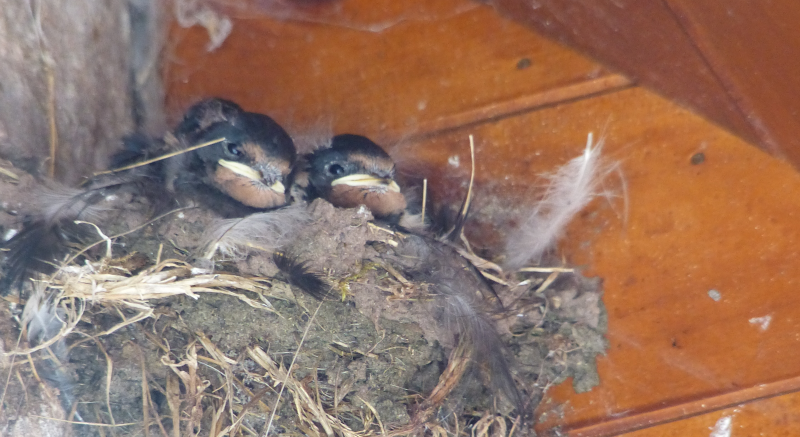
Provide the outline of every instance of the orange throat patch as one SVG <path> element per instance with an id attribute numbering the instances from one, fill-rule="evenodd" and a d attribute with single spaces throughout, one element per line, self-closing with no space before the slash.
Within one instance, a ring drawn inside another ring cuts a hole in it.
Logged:
<path id="1" fill-rule="evenodd" d="M 375 217 L 385 217 L 402 213 L 406 207 L 406 200 L 402 193 L 386 190 L 382 190 L 366 187 L 355 187 L 342 184 L 332 187 L 328 200 L 335 206 L 339 207 L 352 208 L 364 205 L 369 209 Z"/>
<path id="2" fill-rule="evenodd" d="M 216 168 L 212 175 L 212 179 L 217 187 L 229 196 L 245 205 L 256 208 L 264 209 L 280 207 L 286 204 L 286 197 L 284 193 L 279 193 L 273 190 L 263 183 L 246 177 L 220 166 Z"/>

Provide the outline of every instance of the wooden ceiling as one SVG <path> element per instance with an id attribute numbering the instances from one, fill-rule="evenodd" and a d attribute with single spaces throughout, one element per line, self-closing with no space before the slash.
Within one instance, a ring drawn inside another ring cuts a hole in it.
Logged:
<path id="1" fill-rule="evenodd" d="M 796 121 L 800 110 L 800 34 L 796 26 L 800 18 L 800 3 L 770 0 L 759 1 L 735 0 L 720 2 L 711 1 L 671 0 L 645 2 L 634 0 L 603 0 L 584 2 L 544 0 L 491 0 L 497 9 L 514 20 L 525 23 L 543 34 L 572 46 L 640 83 L 692 108 L 715 122 L 776 155 L 786 157 L 796 165 L 800 164 L 800 124 Z"/>

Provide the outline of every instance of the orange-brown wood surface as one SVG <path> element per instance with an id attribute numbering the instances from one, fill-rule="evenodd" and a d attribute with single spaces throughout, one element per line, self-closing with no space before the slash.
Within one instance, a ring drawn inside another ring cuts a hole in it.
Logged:
<path id="1" fill-rule="evenodd" d="M 707 436 L 711 434 L 711 430 L 721 430 L 725 421 L 730 420 L 730 436 L 759 436 L 782 437 L 796 436 L 800 427 L 800 394 L 791 394 L 733 407 L 685 420 L 678 421 L 635 432 L 624 434 L 625 437 L 666 437 Z"/>
<path id="2" fill-rule="evenodd" d="M 598 64 L 532 33 L 525 27 L 508 20 L 499 20 L 492 9 L 463 0 L 445 0 L 433 19 L 402 20 L 380 32 L 357 30 L 343 24 L 355 19 L 365 20 L 356 12 L 375 10 L 396 2 L 358 0 L 345 9 L 336 25 L 316 24 L 305 21 L 284 21 L 269 19 L 238 20 L 231 35 L 219 50 L 212 53 L 205 52 L 207 36 L 201 28 L 175 29 L 171 37 L 175 47 L 167 68 L 168 108 L 171 113 L 179 113 L 197 99 L 207 95 L 217 95 L 233 99 L 249 109 L 265 112 L 294 131 L 328 129 L 363 133 L 381 140 L 390 140 L 423 134 L 496 116 L 587 94 L 628 85 L 628 80 L 608 72 Z M 421 2 L 407 2 L 406 10 L 398 11 L 396 4 L 388 9 L 399 14 L 412 13 Z M 387 16 L 374 17 L 376 23 L 393 22 Z"/>
<path id="3" fill-rule="evenodd" d="M 751 420 L 769 427 L 769 418 L 759 419 L 757 404 L 791 408 L 794 397 L 766 398 L 800 389 L 800 294 L 800 263 L 795 254 L 800 242 L 800 209 L 800 176 L 789 164 L 771 156 L 695 114 L 522 27 L 497 15 L 490 7 L 454 1 L 442 2 L 435 11 L 408 19 L 414 1 L 374 13 L 383 2 L 345 1 L 341 17 L 306 9 L 289 21 L 254 15 L 234 20 L 234 31 L 218 52 L 205 53 L 206 36 L 200 29 L 174 29 L 166 76 L 170 108 L 174 116 L 196 99 L 210 95 L 228 97 L 273 116 L 296 134 L 318 128 L 367 134 L 385 142 L 404 173 L 430 177 L 434 197 L 438 202 L 461 197 L 468 173 L 468 135 L 473 133 L 477 147 L 476 214 L 470 237 L 497 253 L 502 247 L 503 232 L 517 222 L 540 175 L 582 152 L 588 131 L 604 137 L 607 156 L 620 162 L 624 183 L 612 177 L 608 186 L 621 196 L 593 203 L 572 225 L 561 249 L 567 261 L 603 278 L 608 315 L 609 353 L 597 360 L 601 384 L 589 392 L 575 395 L 569 382 L 550 389 L 538 412 L 540 432 L 557 427 L 571 435 L 612 435 L 693 416 L 692 423 L 713 416 L 703 435 L 719 416 L 709 412 L 761 398 L 733 423 Z M 375 31 L 369 23 L 394 23 Z M 700 163 L 691 159 L 700 152 L 706 159 Z M 777 422 L 777 430 L 790 428 Z"/>
<path id="4" fill-rule="evenodd" d="M 652 411 L 799 375 L 797 344 L 800 340 L 800 309 L 796 306 L 800 261 L 795 257 L 800 228 L 793 218 L 800 214 L 800 200 L 785 196 L 800 188 L 800 176 L 792 168 L 653 95 L 635 89 L 585 101 L 536 114 L 553 120 L 557 109 L 570 113 L 564 119 L 564 131 L 580 125 L 581 119 L 601 108 L 624 122 L 610 124 L 606 150 L 623 160 L 628 189 L 629 212 L 626 224 L 608 213 L 587 213 L 576 222 L 565 250 L 574 264 L 590 266 L 589 272 L 604 277 L 605 299 L 609 317 L 609 355 L 598 361 L 602 385 L 588 394 L 574 395 L 566 384 L 550 393 L 555 400 L 570 401 L 565 418 L 575 426 Z M 690 158 L 701 151 L 707 159 L 700 165 L 691 165 Z M 764 330 L 754 318 L 770 317 L 770 325 Z M 708 295 L 712 289 L 721 293 L 719 302 Z M 584 247 L 586 236 L 594 235 L 591 245 Z"/>
<path id="5" fill-rule="evenodd" d="M 668 0 L 661 2 L 642 2 L 634 0 L 612 0 L 584 2 L 493 0 L 499 10 L 547 35 L 576 47 L 616 69 L 682 103 L 689 105 L 713 120 L 747 139 L 755 139 L 759 145 L 800 165 L 800 126 L 795 122 L 800 105 L 795 97 L 800 91 L 800 80 L 796 74 L 800 64 L 800 32 L 795 31 L 800 15 L 800 2 L 735 0 L 723 2 L 701 2 L 682 0 Z"/>
<path id="6" fill-rule="evenodd" d="M 709 65 L 704 56 L 676 19 L 666 2 L 643 2 L 634 0 L 577 2 L 502 0 L 494 0 L 493 4 L 505 15 L 529 25 L 541 33 L 575 47 L 608 65 L 612 66 L 635 80 L 701 112 L 714 121 L 746 138 L 756 138 L 754 129 Z"/>
<path id="7" fill-rule="evenodd" d="M 703 54 L 705 58 L 728 92 L 756 130 L 761 143 L 772 149 L 777 148 L 796 164 L 800 164 L 800 126 L 797 122 L 797 115 L 800 110 L 800 102 L 796 97 L 800 91 L 800 81 L 796 73 L 800 67 L 800 33 L 795 25 L 800 18 L 800 3 L 769 0 L 756 2 L 741 0 L 722 2 L 697 2 L 682 0 L 667 0 L 670 6 L 686 31 Z"/>

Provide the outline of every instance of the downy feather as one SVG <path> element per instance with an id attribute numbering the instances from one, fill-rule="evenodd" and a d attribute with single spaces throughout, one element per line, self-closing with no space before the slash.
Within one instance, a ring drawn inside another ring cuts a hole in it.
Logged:
<path id="1" fill-rule="evenodd" d="M 251 214 L 242 218 L 218 220 L 205 232 L 202 238 L 202 247 L 206 247 L 205 258 L 211 259 L 217 251 L 225 255 L 236 258 L 244 257 L 252 249 L 267 251 L 273 251 L 285 244 L 305 225 L 310 221 L 305 204 L 300 203 L 273 211 Z"/>
<path id="2" fill-rule="evenodd" d="M 38 283 L 25 305 L 21 319 L 22 326 L 26 328 L 28 341 L 32 348 L 50 340 L 59 335 L 65 324 L 64 312 L 57 307 L 56 301 L 45 297 L 45 287 L 42 283 Z M 65 339 L 61 338 L 48 347 L 55 359 L 51 357 L 47 350 L 42 350 L 35 352 L 42 355 L 42 359 L 36 361 L 37 372 L 52 386 L 58 389 L 60 400 L 65 411 L 70 411 L 75 398 L 73 393 L 75 384 L 68 370 L 63 366 L 68 360 L 68 350 Z M 80 415 L 76 413 L 76 419 L 82 421 Z"/>
<path id="3" fill-rule="evenodd" d="M 62 259 L 71 251 L 70 244 L 83 241 L 87 236 L 88 229 L 75 223 L 76 220 L 95 221 L 106 208 L 97 204 L 113 194 L 119 193 L 120 189 L 142 183 L 146 183 L 147 179 L 142 172 L 127 172 L 119 175 L 109 175 L 95 180 L 88 186 L 83 189 L 73 189 L 61 186 L 51 185 L 40 189 L 38 193 L 34 193 L 32 203 L 37 212 L 27 220 L 22 230 L 0 246 L 7 250 L 0 280 L 0 293 L 7 294 L 14 289 L 20 289 L 25 280 L 38 273 L 51 273 Z"/>
<path id="4" fill-rule="evenodd" d="M 563 234 L 570 221 L 590 202 L 599 195 L 603 195 L 601 185 L 604 179 L 611 173 L 619 170 L 617 163 L 606 161 L 601 155 L 603 140 L 593 143 L 593 136 L 591 132 L 588 136 L 586 147 L 582 155 L 571 160 L 553 173 L 545 176 L 547 188 L 542 199 L 535 205 L 517 230 L 510 233 L 506 246 L 506 267 L 514 269 L 522 267 L 527 263 L 540 261 L 543 254 L 554 245 Z"/>
<path id="5" fill-rule="evenodd" d="M 99 200 L 99 193 L 92 190 L 88 191 L 64 186 L 53 186 L 44 186 L 32 193 L 32 199 L 34 199 L 34 206 L 38 208 L 44 221 L 52 223 L 64 219 L 70 220 L 79 219 L 90 221 L 94 221 L 105 209 L 94 204 Z"/>

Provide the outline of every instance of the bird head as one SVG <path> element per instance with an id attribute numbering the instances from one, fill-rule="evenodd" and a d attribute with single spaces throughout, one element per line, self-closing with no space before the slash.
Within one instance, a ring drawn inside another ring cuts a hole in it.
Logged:
<path id="1" fill-rule="evenodd" d="M 346 134 L 333 137 L 330 147 L 313 153 L 309 159 L 309 183 L 327 200 L 337 207 L 356 207 L 364 204 L 377 218 L 399 217 L 406 207 L 406 200 L 395 180 L 395 166 L 390 156 L 379 146 L 367 138 L 359 135 Z"/>

